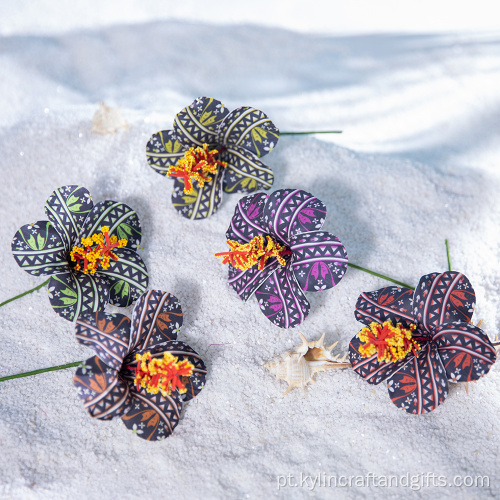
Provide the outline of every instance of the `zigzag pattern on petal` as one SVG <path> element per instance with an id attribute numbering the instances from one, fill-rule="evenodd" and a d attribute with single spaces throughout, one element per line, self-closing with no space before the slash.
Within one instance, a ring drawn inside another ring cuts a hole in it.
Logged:
<path id="1" fill-rule="evenodd" d="M 161 440 L 171 435 L 173 431 L 178 424 L 182 407 L 182 402 L 179 397 L 173 396 L 168 396 L 164 397 L 159 393 L 155 395 L 147 392 L 143 387 L 139 391 L 133 390 L 130 410 L 121 418 L 127 428 L 133 431 L 137 436 L 147 440 Z"/>
<path id="2" fill-rule="evenodd" d="M 432 411 L 445 400 L 448 394 L 448 382 L 446 373 L 435 345 L 428 342 L 418 353 L 418 357 L 412 356 L 408 364 L 392 376 L 388 383 L 388 389 L 391 399 L 395 405 L 409 413 L 422 414 Z"/>
<path id="3" fill-rule="evenodd" d="M 326 232 L 311 232 L 299 234 L 292 238 L 290 249 L 293 253 L 292 261 L 290 265 L 294 272 L 298 282 L 302 289 L 306 291 L 319 291 L 331 288 L 340 282 L 346 272 L 348 264 L 348 259 L 346 250 L 338 238 L 331 234 Z"/>
<path id="4" fill-rule="evenodd" d="M 109 367 L 105 364 L 96 356 L 85 361 L 77 369 L 73 382 L 77 389 L 78 396 L 84 401 L 84 406 L 92 417 L 104 420 L 108 420 L 122 415 L 130 408 L 131 398 L 128 384 L 122 379 L 117 371 Z"/>
<path id="5" fill-rule="evenodd" d="M 75 185 L 68 185 L 61 187 L 53 192 L 46 201 L 45 208 L 46 215 L 60 235 L 68 252 L 79 242 L 78 237 L 80 230 L 84 223 L 93 206 L 89 191 L 86 188 Z"/>
<path id="6" fill-rule="evenodd" d="M 135 359 L 135 353 L 141 350 L 149 349 L 159 344 L 177 339 L 177 334 L 183 322 L 183 318 L 182 309 L 177 297 L 171 294 L 157 290 L 148 290 L 135 305 L 132 318 L 131 342 L 129 351 L 131 353 L 127 359 L 131 364 Z"/>
<path id="7" fill-rule="evenodd" d="M 268 260 L 262 271 L 259 271 L 257 266 L 253 266 L 253 267 L 244 271 L 235 268 L 229 264 L 228 267 L 228 283 L 238 294 L 242 300 L 247 301 L 264 282 L 280 265 L 276 258 L 273 258 Z"/>
<path id="8" fill-rule="evenodd" d="M 255 237 L 266 232 L 264 226 L 262 217 L 265 204 L 268 197 L 265 193 L 255 193 L 241 198 L 236 205 L 233 217 L 231 219 L 230 225 L 226 233 L 226 239 L 236 241 L 240 243 L 247 243 Z"/>
<path id="9" fill-rule="evenodd" d="M 141 240 L 141 227 L 139 219 L 136 212 L 130 207 L 124 203 L 107 200 L 95 205 L 84 224 L 80 233 L 78 243 L 82 237 L 88 237 L 100 232 L 103 226 L 109 227 L 109 236 L 115 235 L 120 239 L 127 239 L 126 248 L 137 248 Z"/>
<path id="10" fill-rule="evenodd" d="M 207 97 L 202 97 L 197 99 L 189 106 L 182 110 L 176 115 L 173 129 L 175 134 L 186 147 L 191 147 L 194 145 L 201 146 L 205 143 L 213 146 L 217 141 L 217 127 L 222 122 L 228 111 L 220 101 Z"/>
<path id="11" fill-rule="evenodd" d="M 229 146 L 241 146 L 258 157 L 266 156 L 277 144 L 279 137 L 279 131 L 266 114 L 259 110 L 251 107 L 240 107 L 229 113 L 219 127 L 217 138 L 217 142 Z"/>
<path id="12" fill-rule="evenodd" d="M 193 193 L 188 195 L 184 193 L 184 180 L 179 178 L 175 178 L 174 185 L 174 190 L 172 194 L 172 202 L 177 211 L 183 216 L 192 220 L 198 220 L 207 218 L 216 212 L 222 200 L 222 187 L 223 169 L 219 168 L 216 174 L 212 176 L 211 181 L 205 183 L 203 187 L 197 186 L 193 188 Z"/>
<path id="13" fill-rule="evenodd" d="M 149 165 L 159 174 L 166 176 L 170 166 L 177 164 L 179 160 L 183 157 L 185 152 L 188 148 L 180 142 L 173 130 L 164 130 L 153 135 L 148 142 L 146 148 L 146 154 Z"/>
<path id="14" fill-rule="evenodd" d="M 438 351 L 446 371 L 448 379 L 457 382 L 465 382 L 477 380 L 488 372 L 496 360 L 496 351 L 491 342 L 485 333 L 477 327 L 468 323 L 449 323 L 438 326 L 432 333 L 432 339 L 437 343 Z"/>
<path id="15" fill-rule="evenodd" d="M 294 235 L 301 233 L 320 230 L 324 222 L 327 213 L 326 206 L 318 199 L 309 193 L 302 190 L 283 189 L 273 192 L 268 199 L 264 211 L 264 221 L 267 225 L 269 233 L 277 238 L 288 247 Z"/>
<path id="16" fill-rule="evenodd" d="M 294 275 L 289 271 L 288 266 L 282 266 L 275 270 L 263 284 L 259 288 L 255 293 L 258 300 L 260 309 L 268 319 L 281 328 L 292 328 L 301 323 L 308 316 L 310 305 L 300 287 L 297 283 Z"/>
<path id="17" fill-rule="evenodd" d="M 11 243 L 12 253 L 18 265 L 25 271 L 32 275 L 39 276 L 51 275 L 70 271 L 67 261 L 67 253 L 63 242 L 60 236 L 53 226 L 49 221 L 38 221 L 33 224 L 27 224 L 21 227 L 15 235 Z"/>
<path id="18" fill-rule="evenodd" d="M 92 348 L 103 362 L 110 367 L 120 371 L 124 359 L 127 354 L 129 349 L 130 331 L 131 321 L 128 317 L 121 314 L 113 314 L 100 311 L 95 313 L 83 316 L 77 319 L 75 333 L 77 341 Z"/>
<path id="19" fill-rule="evenodd" d="M 225 168 L 224 183 L 224 191 L 229 193 L 234 192 L 240 193 L 251 192 L 260 189 L 268 189 L 272 186 L 274 179 L 274 175 L 271 169 L 258 159 L 255 154 L 241 147 L 236 146 L 227 146 L 220 156 L 221 161 L 228 162 Z"/>
<path id="20" fill-rule="evenodd" d="M 146 267 L 140 256 L 134 251 L 128 248 L 124 247 L 115 249 L 114 252 L 118 257 L 118 261 L 110 260 L 110 266 L 106 269 L 99 269 L 99 275 L 105 276 L 109 280 L 110 292 L 110 303 L 120 307 L 126 307 L 136 301 L 142 293 L 146 291 L 149 279 Z"/>
<path id="21" fill-rule="evenodd" d="M 412 323 L 417 323 L 412 314 L 413 310 L 413 290 L 404 287 L 396 286 L 388 286 L 375 291 L 362 293 L 358 298 L 355 310 L 355 318 L 363 324 L 368 326 L 373 322 L 382 323 L 388 320 L 395 323 L 400 322 L 407 328 Z"/>

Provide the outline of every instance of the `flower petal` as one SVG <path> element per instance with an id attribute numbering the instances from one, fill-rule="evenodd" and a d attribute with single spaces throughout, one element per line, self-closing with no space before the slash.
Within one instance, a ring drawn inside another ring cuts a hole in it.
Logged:
<path id="1" fill-rule="evenodd" d="M 95 312 L 103 309 L 109 298 L 109 287 L 106 280 L 97 276 L 90 275 L 86 275 L 80 272 L 73 273 L 70 272 L 50 277 L 49 288 L 53 288 L 52 295 L 49 299 L 52 307 L 62 317 L 70 321 L 76 320 L 80 314 Z"/>
<path id="2" fill-rule="evenodd" d="M 116 235 L 119 239 L 127 239 L 126 248 L 136 248 L 140 245 L 142 233 L 139 218 L 136 212 L 130 207 L 124 203 L 107 200 L 95 205 L 84 224 L 80 233 L 78 243 L 82 237 L 91 237 L 93 234 L 100 233 L 103 226 L 109 227 L 109 236 Z"/>
<path id="3" fill-rule="evenodd" d="M 293 236 L 297 234 L 321 229 L 327 212 L 326 207 L 321 201 L 309 193 L 302 190 L 285 189 L 281 189 L 274 192 L 270 195 L 264 208 L 264 221 L 268 228 L 268 232 L 281 240 L 285 245 L 289 246 Z"/>
<path id="4" fill-rule="evenodd" d="M 131 360 L 135 360 L 135 352 L 142 350 L 149 349 L 155 346 L 177 338 L 177 334 L 183 322 L 183 315 L 181 306 L 179 300 L 172 294 L 158 290 L 149 290 L 140 297 L 135 306 L 132 317 L 132 329 L 131 334 L 132 338 L 131 347 Z"/>
<path id="5" fill-rule="evenodd" d="M 226 239 L 232 240 L 241 243 L 247 243 L 256 236 L 266 233 L 262 216 L 265 203 L 268 197 L 265 193 L 256 193 L 241 198 L 236 205 L 235 210 L 228 229 L 226 233 Z"/>
<path id="6" fill-rule="evenodd" d="M 67 185 L 59 188 L 52 193 L 47 200 L 45 206 L 45 211 L 48 218 L 52 223 L 64 242 L 67 251 L 70 251 L 76 243 L 82 226 L 87 216 L 90 212 L 93 206 L 89 191 L 83 187 L 75 185 Z"/>
<path id="7" fill-rule="evenodd" d="M 306 298 L 293 275 L 288 266 L 284 266 L 278 268 L 260 287 L 256 292 L 256 296 L 258 300 L 261 310 L 268 319 L 281 328 L 289 328 L 294 327 L 301 323 L 307 317 L 310 307 Z"/>
<path id="8" fill-rule="evenodd" d="M 201 188 L 197 182 L 193 186 L 193 190 L 191 194 L 184 194 L 184 180 L 180 178 L 175 178 L 174 185 L 174 190 L 172 194 L 172 202 L 177 211 L 185 217 L 192 220 L 203 219 L 207 218 L 216 212 L 222 200 L 222 188 L 223 170 L 219 168 L 216 174 L 212 176 L 211 180 L 205 183 Z"/>
<path id="9" fill-rule="evenodd" d="M 158 132 L 151 137 L 146 146 L 146 154 L 149 165 L 159 174 L 166 176 L 170 166 L 175 165 L 183 157 L 185 152 L 188 148 L 181 143 L 172 129 Z"/>
<path id="10" fill-rule="evenodd" d="M 413 303 L 413 290 L 404 287 L 396 286 L 388 286 L 372 292 L 365 292 L 359 295 L 356 305 L 355 314 L 355 318 L 363 324 L 369 327 L 372 322 L 382 323 L 388 320 L 394 323 L 401 322 L 406 329 L 411 324 L 416 322 L 412 315 Z"/>
<path id="11" fill-rule="evenodd" d="M 252 192 L 261 189 L 268 189 L 273 185 L 274 177 L 271 168 L 267 166 L 253 153 L 240 146 L 228 146 L 224 152 L 220 155 L 220 161 L 228 162 L 224 170 L 224 191 L 230 193 L 239 193 Z"/>
<path id="12" fill-rule="evenodd" d="M 39 221 L 33 224 L 27 224 L 23 226 L 18 230 L 13 239 L 11 245 L 13 255 L 18 265 L 29 274 L 37 276 L 44 276 L 67 272 L 70 270 L 66 257 L 67 253 L 64 244 L 59 234 L 49 221 Z"/>
<path id="13" fill-rule="evenodd" d="M 120 370 L 125 357 L 129 351 L 130 345 L 131 320 L 126 315 L 106 313 L 102 311 L 81 316 L 77 319 L 75 333 L 77 341 L 92 348 L 100 359 L 108 366 L 116 370 Z"/>
<path id="14" fill-rule="evenodd" d="M 228 283 L 238 294 L 242 300 L 247 301 L 256 291 L 280 265 L 276 258 L 272 258 L 267 262 L 262 271 L 258 271 L 258 266 L 254 266 L 249 269 L 244 271 L 237 269 L 230 265 L 228 267 Z"/>
<path id="15" fill-rule="evenodd" d="M 376 385 L 392 376 L 395 373 L 405 366 L 411 359 L 412 354 L 402 359 L 391 363 L 378 361 L 376 354 L 368 358 L 362 356 L 359 350 L 361 343 L 358 335 L 352 338 L 349 347 L 349 353 L 351 365 L 353 370 L 370 384 Z"/>
<path id="16" fill-rule="evenodd" d="M 422 276 L 414 293 L 414 316 L 424 327 L 428 331 L 441 324 L 460 321 L 467 322 L 471 321 L 475 303 L 475 293 L 467 277 L 461 273 L 450 271 L 442 273 L 433 273 Z"/>
<path id="17" fill-rule="evenodd" d="M 338 238 L 327 232 L 317 232 L 312 232 L 295 235 L 291 240 L 290 249 L 293 253 L 292 259 L 290 265 L 301 288 L 305 291 L 319 291 L 331 288 L 339 283 L 346 271 L 348 266 L 348 259 L 346 250 Z"/>
<path id="18" fill-rule="evenodd" d="M 417 414 L 424 414 L 433 410 L 444 401 L 448 394 L 448 384 L 446 373 L 435 345 L 428 342 L 419 352 L 417 357 L 412 357 L 409 362 L 390 379 L 388 383 L 389 394 L 393 403 L 400 408 L 405 409 L 408 413 Z"/>
<path id="19" fill-rule="evenodd" d="M 219 128 L 218 133 L 217 142 L 226 146 L 241 146 L 259 157 L 265 156 L 274 148 L 278 141 L 279 137 L 279 130 L 273 123 L 266 114 L 259 110 L 251 107 L 241 107 L 234 110 L 227 115 Z"/>
<path id="20" fill-rule="evenodd" d="M 88 359 L 77 368 L 73 383 L 77 388 L 79 397 L 84 401 L 84 406 L 91 416 L 103 420 L 108 420 L 123 415 L 130 407 L 131 401 L 131 397 L 128 383 L 123 380 L 117 371 L 109 367 L 96 356 Z"/>
<path id="21" fill-rule="evenodd" d="M 217 142 L 217 128 L 229 111 L 219 101 L 209 97 L 202 97 L 195 99 L 191 105 L 185 108 L 176 115 L 173 128 L 174 132 L 178 138 L 186 147 L 199 146 L 203 146 L 204 143 L 213 144 Z"/>
<path id="22" fill-rule="evenodd" d="M 138 389 L 132 386 L 131 389 L 132 397 L 130 410 L 122 418 L 126 427 L 136 433 L 138 437 L 148 440 L 160 440 L 170 436 L 177 425 L 179 421 L 182 404 L 181 399 L 177 396 L 162 396 L 161 393 L 155 394 L 148 393 L 144 388 Z"/>
<path id="23" fill-rule="evenodd" d="M 117 262 L 111 259 L 109 267 L 106 269 L 98 268 L 99 275 L 107 278 L 109 282 L 110 292 L 110 304 L 120 307 L 127 307 L 137 300 L 141 294 L 145 292 L 148 286 L 148 276 L 147 269 L 141 257 L 133 250 L 125 247 L 112 250 L 118 258 Z"/>
<path id="24" fill-rule="evenodd" d="M 448 379 L 458 382 L 466 382 L 477 380 L 488 372 L 496 360 L 496 351 L 488 337 L 480 328 L 468 323 L 449 323 L 438 326 L 432 333 L 432 338 L 437 344 L 439 353 L 447 374 Z"/>

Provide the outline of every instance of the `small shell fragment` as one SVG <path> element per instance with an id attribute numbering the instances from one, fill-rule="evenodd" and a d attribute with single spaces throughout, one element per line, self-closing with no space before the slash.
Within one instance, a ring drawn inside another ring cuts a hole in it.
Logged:
<path id="1" fill-rule="evenodd" d="M 96 111 L 93 118 L 93 125 L 91 132 L 102 134 L 107 134 L 114 133 L 121 128 L 127 130 L 129 126 L 122 116 L 120 108 L 112 109 L 103 102 L 98 102 L 99 107 Z"/>
<path id="2" fill-rule="evenodd" d="M 336 342 L 328 348 L 324 345 L 324 332 L 319 340 L 309 342 L 303 334 L 299 333 L 303 343 L 289 351 L 286 351 L 266 364 L 265 367 L 279 379 L 284 380 L 289 384 L 284 396 L 295 387 L 302 387 L 304 391 L 304 387 L 310 382 L 315 382 L 313 376 L 318 372 L 334 368 L 342 368 L 351 366 L 347 359 L 348 354 L 332 356 L 331 352 L 338 342 Z"/>

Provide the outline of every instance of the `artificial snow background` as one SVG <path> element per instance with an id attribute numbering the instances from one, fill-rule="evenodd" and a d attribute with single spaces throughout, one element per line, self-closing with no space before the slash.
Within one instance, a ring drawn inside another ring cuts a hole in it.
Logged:
<path id="1" fill-rule="evenodd" d="M 477 293 L 476 319 L 491 338 L 500 333 L 500 219 L 499 188 L 500 36 L 490 2 L 476 1 L 473 13 L 451 1 L 417 3 L 409 13 L 397 2 L 323 2 L 311 10 L 308 3 L 271 1 L 205 3 L 201 2 L 73 2 L 64 9 L 57 0 L 23 1 L 0 4 L 0 221 L 0 302 L 42 282 L 19 269 L 10 253 L 10 240 L 20 225 L 44 218 L 43 202 L 55 188 L 70 182 L 88 187 L 95 200 L 112 199 L 127 203 L 138 212 L 144 230 L 142 255 L 150 272 L 150 287 L 172 292 L 180 299 L 185 315 L 180 337 L 203 355 L 209 370 L 208 383 L 198 398 L 188 404 L 174 435 L 160 443 L 146 443 L 129 432 L 120 421 L 102 422 L 90 419 L 73 389 L 73 369 L 0 383 L 0 498 L 18 499 L 89 498 L 399 498 L 410 490 L 402 488 L 327 488 L 289 487 L 278 490 L 278 475 L 391 475 L 420 474 L 490 476 L 489 488 L 422 488 L 423 498 L 474 498 L 500 495 L 499 457 L 500 365 L 476 384 L 452 386 L 446 402 L 429 415 L 413 417 L 393 406 L 384 386 L 372 387 L 347 369 L 319 374 L 315 385 L 281 396 L 287 387 L 264 370 L 265 362 L 300 342 L 297 330 L 313 341 L 325 331 L 328 344 L 338 340 L 338 352 L 346 351 L 350 339 L 360 328 L 352 313 L 358 294 L 390 284 L 351 268 L 338 287 L 322 294 L 308 294 L 312 312 L 299 328 L 282 332 L 262 315 L 253 299 L 245 305 L 226 284 L 227 269 L 212 254 L 226 249 L 224 234 L 239 195 L 226 195 L 218 213 L 207 221 L 189 221 L 177 215 L 169 200 L 173 183 L 157 175 L 146 163 L 145 144 L 152 133 L 170 127 L 175 113 L 201 94 L 219 98 L 231 109 L 247 104 L 264 110 L 282 131 L 342 129 L 342 136 L 283 137 L 265 161 L 275 169 L 275 187 L 305 188 L 325 202 L 329 210 L 324 228 L 342 239 L 353 262 L 415 285 L 422 274 L 447 269 L 444 239 L 450 240 L 453 267 L 467 274 Z M 0 376 L 85 359 L 94 353 L 75 342 L 73 326 L 53 313 L 44 289 L 0 309 Z M 103 136 L 89 132 L 98 100 L 121 109 L 130 129 Z"/>

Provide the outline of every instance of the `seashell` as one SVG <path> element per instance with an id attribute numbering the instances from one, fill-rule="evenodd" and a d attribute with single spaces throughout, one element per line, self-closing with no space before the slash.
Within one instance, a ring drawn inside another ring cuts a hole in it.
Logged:
<path id="1" fill-rule="evenodd" d="M 280 380 L 284 380 L 289 384 L 284 396 L 295 387 L 302 387 L 304 391 L 305 386 L 310 382 L 315 382 L 313 376 L 318 372 L 324 371 L 328 369 L 336 368 L 351 367 L 350 363 L 346 361 L 348 354 L 334 356 L 331 352 L 338 342 L 336 342 L 329 347 L 325 347 L 324 342 L 325 332 L 319 340 L 309 342 L 303 334 L 299 333 L 303 343 L 289 351 L 285 351 L 281 355 L 267 363 L 265 367 Z"/>
<path id="2" fill-rule="evenodd" d="M 128 129 L 129 127 L 127 123 L 122 116 L 119 108 L 115 109 L 108 107 L 105 103 L 98 102 L 99 108 L 95 113 L 93 117 L 93 126 L 90 132 L 94 132 L 102 134 L 106 134 L 115 133 L 119 128 Z"/>

